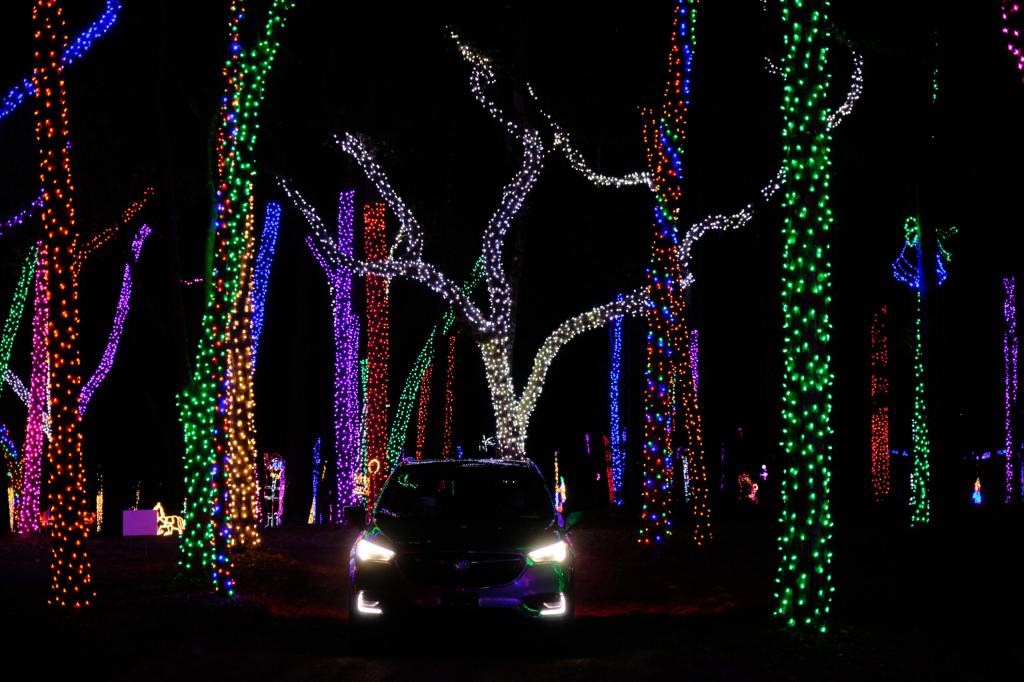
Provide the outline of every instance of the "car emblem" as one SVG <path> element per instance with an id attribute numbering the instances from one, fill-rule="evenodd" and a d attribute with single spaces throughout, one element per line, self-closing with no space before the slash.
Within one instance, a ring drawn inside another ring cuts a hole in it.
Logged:
<path id="1" fill-rule="evenodd" d="M 456 571 L 466 571 L 469 567 L 469 561 L 465 559 L 460 559 L 455 561 L 453 565 Z"/>

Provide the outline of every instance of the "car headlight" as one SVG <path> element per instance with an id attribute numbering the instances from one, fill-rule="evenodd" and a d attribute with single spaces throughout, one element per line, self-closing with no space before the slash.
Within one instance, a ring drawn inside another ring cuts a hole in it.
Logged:
<path id="1" fill-rule="evenodd" d="M 388 562 L 395 556 L 395 552 L 365 539 L 360 539 L 356 546 L 356 556 L 359 561 L 369 561 Z"/>
<path id="2" fill-rule="evenodd" d="M 528 558 L 535 563 L 561 563 L 566 559 L 567 553 L 567 545 L 563 540 L 558 542 L 539 548 L 528 553 Z"/>

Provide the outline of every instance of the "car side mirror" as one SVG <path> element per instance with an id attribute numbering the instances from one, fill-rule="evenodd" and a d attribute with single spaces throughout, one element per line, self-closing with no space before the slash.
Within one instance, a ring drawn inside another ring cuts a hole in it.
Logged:
<path id="1" fill-rule="evenodd" d="M 366 523 L 366 509 L 364 505 L 344 506 L 343 513 L 343 518 L 346 524 L 359 528 L 363 528 Z"/>
<path id="2" fill-rule="evenodd" d="M 583 512 L 579 511 L 573 511 L 566 517 L 564 525 L 565 530 L 568 531 L 582 522 L 584 517 Z"/>

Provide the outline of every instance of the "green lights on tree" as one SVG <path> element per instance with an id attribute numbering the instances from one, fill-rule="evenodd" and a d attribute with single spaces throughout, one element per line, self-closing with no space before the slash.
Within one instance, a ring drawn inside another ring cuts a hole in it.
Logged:
<path id="1" fill-rule="evenodd" d="M 784 456 L 780 488 L 782 504 L 779 539 L 779 564 L 776 578 L 775 615 L 788 626 L 826 632 L 834 589 L 830 568 L 832 556 L 830 545 L 833 523 L 830 510 L 832 375 L 829 351 L 831 330 L 829 309 L 831 299 L 830 228 L 833 221 L 829 196 L 831 139 L 826 102 L 830 78 L 828 67 L 828 0 L 781 0 L 785 53 L 781 63 L 784 80 L 782 140 L 785 172 L 782 293 L 783 329 L 782 427 L 781 444 Z"/>

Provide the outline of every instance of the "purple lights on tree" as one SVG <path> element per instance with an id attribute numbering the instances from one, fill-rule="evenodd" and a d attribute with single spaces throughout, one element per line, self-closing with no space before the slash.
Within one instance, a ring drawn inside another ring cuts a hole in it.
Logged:
<path id="1" fill-rule="evenodd" d="M 124 321 L 127 316 L 132 289 L 133 267 L 140 255 L 142 246 L 152 231 L 148 225 L 142 225 L 136 234 L 131 244 L 132 258 L 125 266 L 121 288 L 112 328 L 109 335 L 107 345 L 97 368 L 81 390 L 78 409 L 79 415 L 84 416 L 92 396 L 100 384 L 106 377 L 112 366 L 118 347 L 123 330 Z"/>
<path id="2" fill-rule="evenodd" d="M 1016 452 L 1013 423 L 1017 402 L 1017 368 L 1018 342 L 1016 326 L 1015 285 L 1015 278 L 1011 276 L 1002 280 L 1005 297 L 1003 307 L 1005 327 L 1004 332 L 1004 346 L 1003 350 L 1005 379 L 1004 386 L 1005 427 L 1006 477 L 1005 501 L 1009 503 L 1013 501 L 1015 484 L 1015 458 Z"/>
<path id="3" fill-rule="evenodd" d="M 335 430 L 336 502 L 333 506 L 333 521 L 340 521 L 343 507 L 358 501 L 357 483 L 356 479 L 362 472 L 362 459 L 360 449 L 359 364 L 359 322 L 352 309 L 352 274 L 345 269 L 332 267 L 330 259 L 320 251 L 318 242 L 312 237 L 307 237 L 307 244 L 327 277 L 332 300 L 333 327 L 335 356 L 334 423 Z M 340 192 L 336 249 L 344 256 L 352 259 L 354 246 L 354 190 Z"/>

